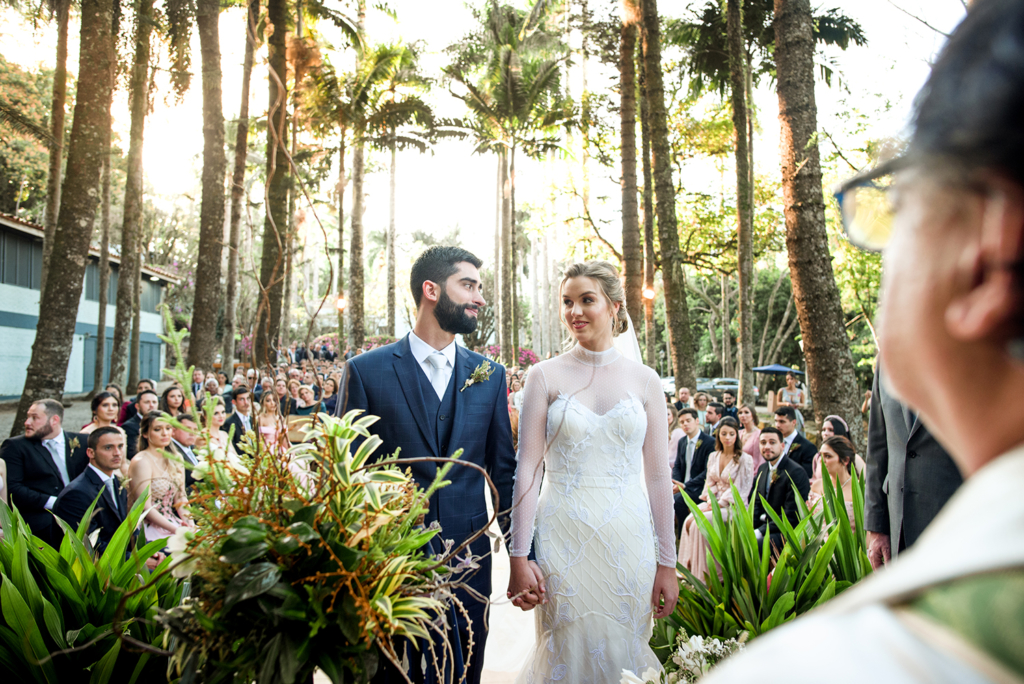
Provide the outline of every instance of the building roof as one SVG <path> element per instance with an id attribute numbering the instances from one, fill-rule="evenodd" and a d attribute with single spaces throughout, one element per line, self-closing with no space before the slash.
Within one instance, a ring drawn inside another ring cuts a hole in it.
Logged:
<path id="1" fill-rule="evenodd" d="M 0 225 L 15 230 L 42 240 L 44 236 L 44 227 L 15 216 L 0 212 Z M 181 281 L 175 274 L 163 268 L 152 265 L 143 264 L 141 268 L 142 273 L 148 276 L 153 281 L 164 281 L 169 284 L 177 284 Z M 101 254 L 98 247 L 90 245 L 89 255 L 99 260 Z M 108 258 L 111 262 L 120 264 L 120 255 L 110 250 Z"/>

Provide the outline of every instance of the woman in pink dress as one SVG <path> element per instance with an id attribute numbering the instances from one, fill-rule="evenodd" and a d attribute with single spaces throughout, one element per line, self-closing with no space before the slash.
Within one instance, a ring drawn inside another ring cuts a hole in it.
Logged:
<path id="1" fill-rule="evenodd" d="M 739 448 L 739 423 L 731 417 L 725 417 L 720 422 L 715 436 L 716 450 L 708 459 L 705 486 L 700 498 L 704 502 L 699 506 L 709 520 L 713 517 L 710 499 L 715 497 L 724 521 L 729 519 L 734 501 L 731 484 L 735 484 L 740 496 L 746 501 L 753 484 L 754 474 L 752 457 Z M 679 544 L 678 561 L 699 579 L 704 579 L 708 572 L 707 556 L 708 544 L 691 514 L 683 525 Z"/>
<path id="2" fill-rule="evenodd" d="M 821 445 L 834 436 L 840 436 L 848 439 L 854 452 L 854 458 L 853 463 L 859 476 L 864 474 L 865 463 L 859 454 L 856 454 L 856 448 L 853 444 L 846 421 L 836 415 L 828 415 L 823 421 L 819 435 Z M 812 471 L 811 484 L 820 483 L 822 477 L 821 470 L 822 453 L 818 452 L 812 460 Z"/>
<path id="3" fill-rule="evenodd" d="M 752 457 L 754 473 L 765 461 L 760 452 L 759 437 L 761 432 L 755 407 L 750 405 L 742 405 L 738 412 L 739 421 L 741 426 L 740 433 L 740 440 L 743 451 Z"/>
<path id="4" fill-rule="evenodd" d="M 845 436 L 833 436 L 823 442 L 819 452 L 825 471 L 829 474 L 835 488 L 842 491 L 848 518 L 851 528 L 855 530 L 855 520 L 853 506 L 852 473 L 856 455 L 851 442 Z M 823 492 L 824 488 L 822 479 L 818 478 L 811 486 L 807 504 L 809 509 L 814 513 L 818 509 L 824 496 Z"/>
<path id="5" fill-rule="evenodd" d="M 668 464 L 670 469 L 674 466 L 677 454 L 679 440 L 686 434 L 680 426 L 680 421 L 679 412 L 671 402 L 666 405 L 669 435 L 668 458 Z"/>

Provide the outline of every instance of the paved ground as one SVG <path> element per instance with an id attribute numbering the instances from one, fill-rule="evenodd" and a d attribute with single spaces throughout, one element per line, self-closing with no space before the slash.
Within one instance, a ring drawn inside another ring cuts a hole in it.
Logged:
<path id="1" fill-rule="evenodd" d="M 65 403 L 71 403 L 70 407 L 65 406 L 65 416 L 64 420 L 65 430 L 76 431 L 91 422 L 91 416 L 90 401 L 86 400 L 66 399 Z M 0 439 L 4 439 L 10 434 L 17 406 L 14 402 L 0 406 Z"/>

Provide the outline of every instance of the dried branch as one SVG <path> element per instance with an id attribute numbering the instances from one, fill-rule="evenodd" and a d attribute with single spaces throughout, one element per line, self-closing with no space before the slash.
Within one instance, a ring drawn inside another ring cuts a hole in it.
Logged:
<path id="1" fill-rule="evenodd" d="M 915 15 L 901 7 L 891 0 L 887 0 L 888 3 L 901 12 L 914 19 L 935 32 L 949 39 L 950 34 L 944 32 L 933 26 L 922 18 Z"/>

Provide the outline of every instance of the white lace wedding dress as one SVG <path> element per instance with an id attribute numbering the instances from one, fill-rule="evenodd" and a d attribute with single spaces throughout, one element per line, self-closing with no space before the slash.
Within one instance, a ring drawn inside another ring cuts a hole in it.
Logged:
<path id="1" fill-rule="evenodd" d="M 619 682 L 623 668 L 639 673 L 648 667 L 661 668 L 648 643 L 653 629 L 651 599 L 657 565 L 675 568 L 670 472 L 666 464 L 667 434 L 664 397 L 658 376 L 651 369 L 623 357 L 615 348 L 597 354 L 578 346 L 570 352 L 535 366 L 529 373 L 520 422 L 520 438 L 512 517 L 512 556 L 527 556 L 532 544 L 546 579 L 547 604 L 536 608 L 537 648 L 517 679 L 522 684 L 549 682 Z M 640 480 L 643 473 L 651 503 Z"/>

